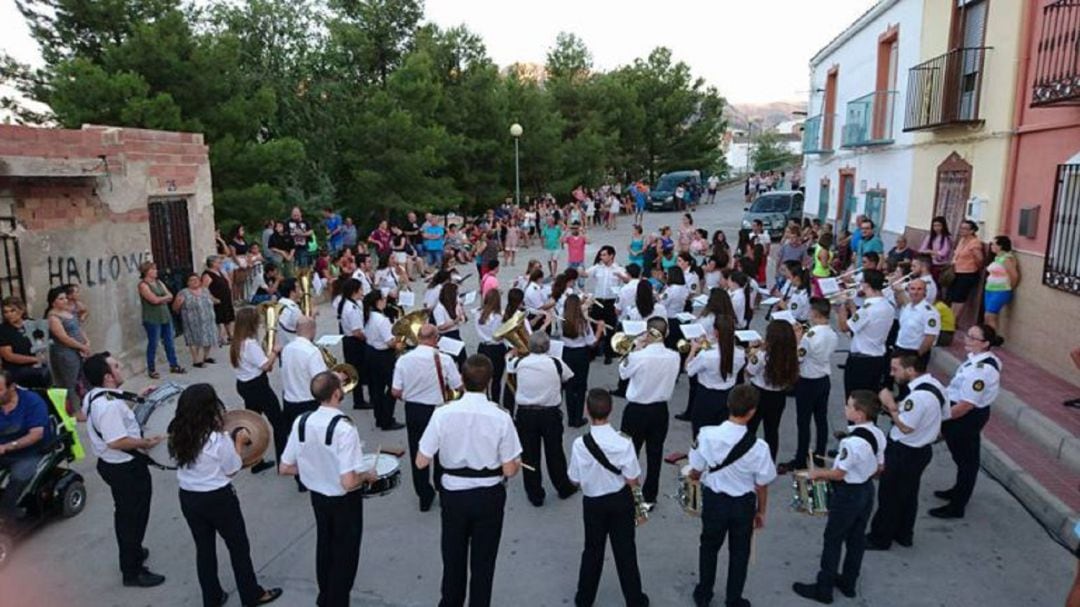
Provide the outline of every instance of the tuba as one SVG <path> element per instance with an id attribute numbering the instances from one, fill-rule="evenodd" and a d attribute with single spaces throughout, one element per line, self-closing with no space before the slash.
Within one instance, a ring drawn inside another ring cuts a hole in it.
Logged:
<path id="1" fill-rule="evenodd" d="M 327 367 L 330 371 L 345 377 L 342 387 L 343 392 L 347 394 L 354 390 L 359 384 L 359 377 L 357 369 L 352 365 L 345 363 L 339 363 L 336 358 L 326 347 L 318 346 L 324 362 Z"/>
<path id="2" fill-rule="evenodd" d="M 509 343 L 513 351 L 514 356 L 521 357 L 528 354 L 528 347 L 529 335 L 525 326 L 526 316 L 525 311 L 518 311 L 507 320 L 503 322 L 493 334 L 494 340 L 504 340 Z M 517 385 L 516 380 L 516 373 L 506 373 L 506 384 L 512 391 L 516 392 Z"/>
<path id="3" fill-rule="evenodd" d="M 312 272 L 310 268 L 304 268 L 298 271 L 297 276 L 298 282 L 300 287 L 301 295 L 300 307 L 303 314 L 309 317 L 314 317 L 312 282 Z"/>
<path id="4" fill-rule="evenodd" d="M 274 302 L 263 302 L 258 305 L 257 310 L 266 325 L 266 331 L 262 346 L 267 356 L 271 356 L 274 348 L 278 329 L 278 320 L 284 305 Z"/>
<path id="5" fill-rule="evenodd" d="M 239 431 L 244 430 L 247 434 L 240 456 L 242 461 L 242 466 L 246 468 L 262 461 L 263 457 L 269 446 L 271 431 L 269 423 L 262 415 L 246 409 L 228 410 L 223 414 L 223 431 L 234 439 Z"/>
<path id="6" fill-rule="evenodd" d="M 428 321 L 429 315 L 429 311 L 425 309 L 418 309 L 403 315 L 398 318 L 394 323 L 391 330 L 393 337 L 397 338 L 399 342 L 409 348 L 417 346 L 419 342 L 419 332 L 423 326 Z M 398 353 L 402 352 L 399 348 Z"/>

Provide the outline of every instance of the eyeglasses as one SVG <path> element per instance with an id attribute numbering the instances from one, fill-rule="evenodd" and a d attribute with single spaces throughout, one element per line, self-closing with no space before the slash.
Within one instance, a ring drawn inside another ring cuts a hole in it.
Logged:
<path id="1" fill-rule="evenodd" d="M 969 333 L 965 333 L 965 337 L 970 340 L 984 342 L 989 341 L 984 338 L 978 337 L 973 335 Z"/>

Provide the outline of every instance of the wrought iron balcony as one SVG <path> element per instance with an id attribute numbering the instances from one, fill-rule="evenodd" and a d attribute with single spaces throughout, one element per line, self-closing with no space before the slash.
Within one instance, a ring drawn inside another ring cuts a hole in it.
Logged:
<path id="1" fill-rule="evenodd" d="M 842 129 L 841 147 L 846 148 L 889 144 L 893 142 L 893 120 L 896 91 L 876 91 L 848 102 L 845 123 Z"/>
<path id="2" fill-rule="evenodd" d="M 833 128 L 834 115 L 820 114 L 807 119 L 804 124 L 802 147 L 803 154 L 820 154 L 831 153 L 833 149 L 832 137 L 827 132 Z"/>
<path id="3" fill-rule="evenodd" d="M 1080 0 L 1059 0 L 1043 7 L 1043 20 L 1035 60 L 1035 76 L 1033 85 L 1031 106 L 1042 106 L 1060 104 L 1080 104 Z"/>
<path id="4" fill-rule="evenodd" d="M 992 47 L 969 47 L 956 49 L 912 67 L 909 71 L 904 131 L 913 131 L 957 125 L 981 123 L 980 106 L 986 52 Z"/>

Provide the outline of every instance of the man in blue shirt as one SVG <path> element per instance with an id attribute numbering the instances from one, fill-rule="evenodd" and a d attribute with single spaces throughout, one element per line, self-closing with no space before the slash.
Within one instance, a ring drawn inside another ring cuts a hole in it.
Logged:
<path id="1" fill-rule="evenodd" d="M 325 226 L 328 234 L 328 240 L 330 251 L 333 254 L 340 250 L 342 246 L 344 237 L 343 225 L 343 221 L 340 215 L 336 213 L 329 207 L 325 207 L 323 210 Z"/>
<path id="2" fill-rule="evenodd" d="M 863 218 L 860 224 L 860 228 L 857 233 L 860 237 L 858 244 L 853 240 L 853 249 L 856 253 L 856 264 L 857 268 L 861 269 L 863 256 L 869 252 L 877 253 L 880 257 L 884 257 L 884 251 L 883 244 L 879 236 L 875 233 L 873 221 L 867 218 Z"/>
<path id="3" fill-rule="evenodd" d="M 424 242 L 424 246 L 425 260 L 428 266 L 435 270 L 440 269 L 442 265 L 443 253 L 445 246 L 445 239 L 446 231 L 444 227 L 437 224 L 434 214 L 428 213 L 426 216 L 426 221 L 421 231 Z"/>
<path id="4" fill-rule="evenodd" d="M 38 447 L 50 440 L 52 434 L 47 405 L 43 399 L 35 393 L 16 387 L 8 370 L 0 370 L 0 468 L 7 469 L 10 474 L 9 483 L 0 496 L 0 511 L 18 517 L 17 500 L 33 478 L 41 455 Z"/>
<path id="5" fill-rule="evenodd" d="M 851 249 L 856 255 L 858 253 L 860 244 L 862 239 L 862 235 L 860 229 L 861 225 L 866 218 L 863 214 L 857 214 L 855 220 L 855 229 L 852 234 L 850 243 Z"/>

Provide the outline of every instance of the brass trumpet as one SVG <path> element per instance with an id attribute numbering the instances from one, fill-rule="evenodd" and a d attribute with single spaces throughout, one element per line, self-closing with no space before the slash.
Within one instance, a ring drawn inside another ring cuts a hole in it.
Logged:
<path id="1" fill-rule="evenodd" d="M 687 354 L 690 352 L 694 340 L 689 340 L 682 338 L 677 341 L 676 348 L 681 354 Z M 711 349 L 716 347 L 716 342 L 704 338 L 704 342 L 700 349 L 702 351 Z"/>
<path id="2" fill-rule="evenodd" d="M 259 314 L 263 319 L 266 326 L 266 331 L 263 343 L 263 348 L 267 356 L 272 355 L 276 340 L 276 334 L 278 330 L 278 320 L 284 305 L 274 302 L 263 302 L 256 307 Z"/>
<path id="3" fill-rule="evenodd" d="M 343 393 L 347 394 L 353 391 L 359 385 L 359 377 L 357 369 L 352 365 L 345 363 L 339 363 L 334 355 L 326 348 L 322 346 L 318 346 L 324 362 L 329 370 L 337 374 L 346 376 L 342 386 Z"/>
<path id="4" fill-rule="evenodd" d="M 626 362 L 630 353 L 637 349 L 638 341 L 640 337 L 644 336 L 644 340 L 641 347 L 645 347 L 653 343 L 664 341 L 664 335 L 654 328 L 649 328 L 643 335 L 629 335 L 624 332 L 618 332 L 613 335 L 611 339 L 611 346 L 613 351 L 621 357 L 620 365 Z"/>
<path id="5" fill-rule="evenodd" d="M 301 293 L 300 307 L 303 314 L 309 317 L 313 317 L 312 272 L 310 268 L 304 268 L 298 271 L 297 277 Z"/>

